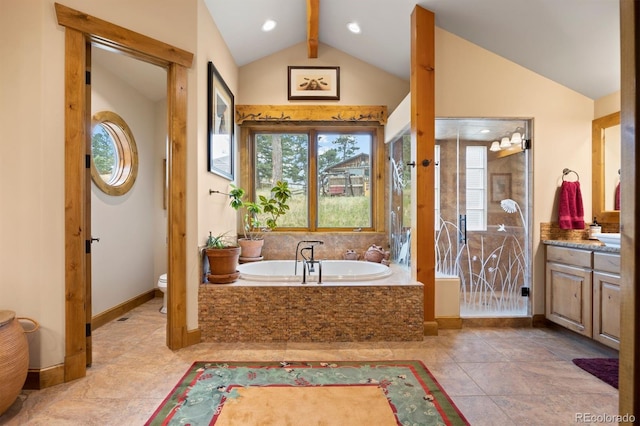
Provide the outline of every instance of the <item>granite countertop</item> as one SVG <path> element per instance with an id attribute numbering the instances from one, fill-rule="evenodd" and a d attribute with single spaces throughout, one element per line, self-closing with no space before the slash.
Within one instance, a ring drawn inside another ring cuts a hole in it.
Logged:
<path id="1" fill-rule="evenodd" d="M 615 247 L 607 246 L 599 240 L 543 240 L 543 244 L 572 248 L 590 250 L 595 252 L 620 253 L 620 247 Z"/>

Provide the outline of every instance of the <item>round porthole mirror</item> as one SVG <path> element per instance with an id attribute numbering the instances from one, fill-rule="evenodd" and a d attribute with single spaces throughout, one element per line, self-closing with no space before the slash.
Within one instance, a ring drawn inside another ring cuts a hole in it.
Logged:
<path id="1" fill-rule="evenodd" d="M 114 112 L 104 111 L 95 114 L 92 119 L 91 142 L 91 173 L 93 182 L 105 193 L 114 196 L 123 195 L 131 189 L 136 179 L 138 168 L 138 157 L 136 144 L 132 132 L 124 120 Z"/>

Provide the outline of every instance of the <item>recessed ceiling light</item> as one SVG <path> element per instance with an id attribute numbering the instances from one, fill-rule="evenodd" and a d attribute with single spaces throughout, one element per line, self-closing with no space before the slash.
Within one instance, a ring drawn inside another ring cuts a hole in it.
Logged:
<path id="1" fill-rule="evenodd" d="M 483 129 L 479 132 L 482 133 L 488 133 L 491 131 L 488 129 Z"/>
<path id="2" fill-rule="evenodd" d="M 262 30 L 266 32 L 273 30 L 276 26 L 277 25 L 276 21 L 275 21 L 271 19 L 267 19 L 262 26 Z"/>
<path id="3" fill-rule="evenodd" d="M 361 29 L 358 23 L 356 22 L 351 22 L 347 24 L 347 28 L 350 29 L 348 30 L 355 34 L 359 34 L 361 31 Z"/>

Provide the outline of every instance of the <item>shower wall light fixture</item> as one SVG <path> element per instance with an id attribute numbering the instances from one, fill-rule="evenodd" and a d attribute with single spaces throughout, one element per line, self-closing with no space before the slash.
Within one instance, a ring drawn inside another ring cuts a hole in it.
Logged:
<path id="1" fill-rule="evenodd" d="M 520 131 L 520 129 L 522 128 L 518 127 L 511 137 L 510 142 L 513 145 L 521 145 L 522 143 L 522 134 Z"/>
<path id="2" fill-rule="evenodd" d="M 501 140 L 500 145 L 499 144 L 500 149 L 510 149 L 511 147 L 511 142 L 509 137 L 508 136 L 504 136 Z"/>
<path id="3" fill-rule="evenodd" d="M 524 138 L 524 129 L 521 127 L 517 127 L 510 137 L 508 134 L 501 138 L 499 142 L 498 140 L 492 142 L 489 150 L 493 152 L 512 149 L 516 147 L 520 147 L 522 149 L 528 149 L 527 142 Z"/>

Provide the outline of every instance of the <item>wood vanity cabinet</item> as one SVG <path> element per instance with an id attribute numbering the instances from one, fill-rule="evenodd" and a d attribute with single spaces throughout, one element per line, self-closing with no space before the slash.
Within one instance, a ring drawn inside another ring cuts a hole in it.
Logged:
<path id="1" fill-rule="evenodd" d="M 619 350 L 620 322 L 620 255 L 589 250 L 546 245 L 546 319 L 614 348 Z"/>
<path id="2" fill-rule="evenodd" d="M 592 251 L 552 246 L 547 246 L 546 289 L 546 318 L 585 336 L 592 337 L 592 297 L 593 293 L 592 280 Z"/>
<path id="3" fill-rule="evenodd" d="M 594 339 L 606 345 L 619 350 L 620 326 L 620 256 L 615 254 L 594 252 L 593 267 L 593 288 L 594 292 L 593 315 L 593 339 Z"/>

